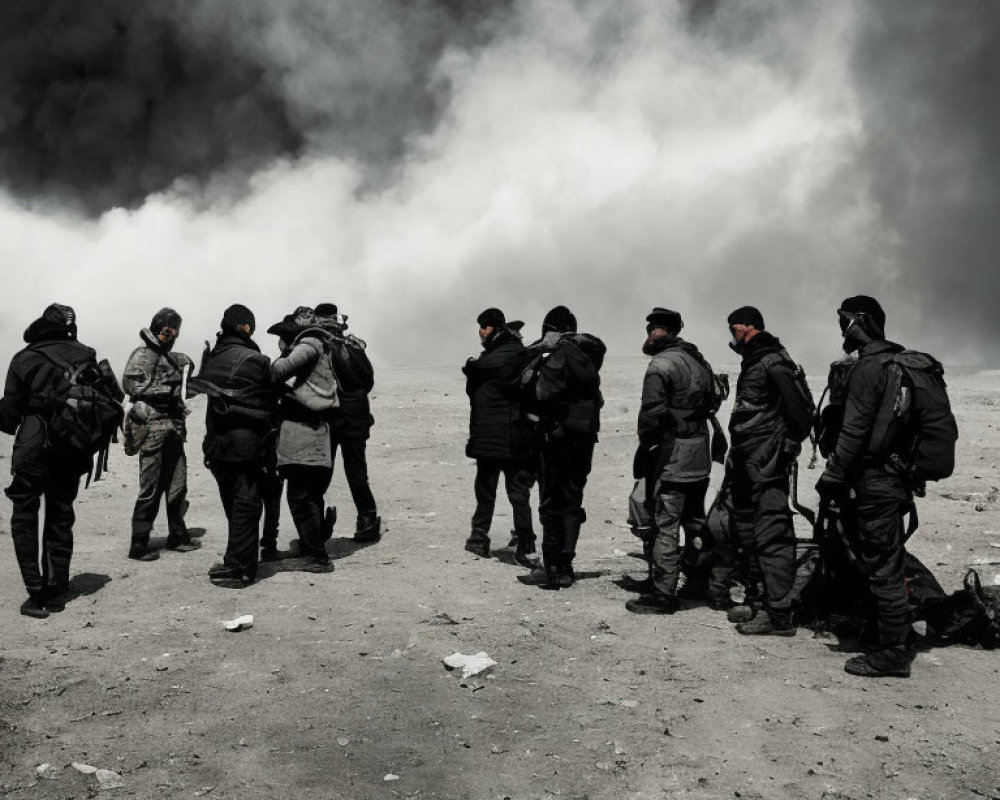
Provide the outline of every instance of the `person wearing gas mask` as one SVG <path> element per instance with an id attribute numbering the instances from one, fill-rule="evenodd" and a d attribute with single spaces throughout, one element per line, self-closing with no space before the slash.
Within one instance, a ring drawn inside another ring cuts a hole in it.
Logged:
<path id="1" fill-rule="evenodd" d="M 187 411 L 182 393 L 185 372 L 192 368 L 191 358 L 173 349 L 181 327 L 182 317 L 171 308 L 163 308 L 153 316 L 150 326 L 140 331 L 141 346 L 135 349 L 129 357 L 123 375 L 123 387 L 132 404 L 125 422 L 126 452 L 139 455 L 139 492 L 132 515 L 129 558 L 142 561 L 157 560 L 159 553 L 149 548 L 150 535 L 162 498 L 166 496 L 167 548 L 181 552 L 196 550 L 184 521 L 187 505 L 187 468 L 185 451 Z"/>
<path id="2" fill-rule="evenodd" d="M 910 645 L 911 615 L 904 578 L 903 514 L 911 507 L 912 494 L 903 475 L 883 459 L 870 452 L 872 433 L 886 390 L 886 365 L 892 355 L 902 351 L 903 347 L 885 339 L 885 312 L 874 298 L 861 295 L 845 299 L 837 311 L 845 353 L 857 353 L 858 359 L 848 379 L 843 418 L 835 447 L 816 486 L 822 502 L 836 504 L 848 517 L 845 521 L 857 535 L 857 558 L 877 610 L 878 650 L 848 659 L 844 667 L 848 673 L 869 677 L 894 676 L 908 678 L 913 655 Z"/>
<path id="3" fill-rule="evenodd" d="M 515 560 L 528 566 L 528 557 L 536 551 L 530 504 L 530 489 L 534 480 L 527 457 L 527 436 L 512 387 L 525 361 L 525 349 L 517 335 L 508 329 L 505 316 L 499 308 L 488 308 L 478 316 L 479 336 L 483 351 L 477 358 L 469 358 L 461 370 L 466 377 L 466 391 L 470 400 L 470 417 L 469 438 L 465 450 L 466 456 L 476 460 L 476 475 L 474 485 L 476 508 L 471 521 L 471 532 L 465 543 L 466 550 L 484 558 L 490 555 L 490 533 L 499 478 L 503 473 L 507 495 L 513 511 Z"/>
<path id="4" fill-rule="evenodd" d="M 708 417 L 714 410 L 713 371 L 697 347 L 678 336 L 684 325 L 680 313 L 665 308 L 654 308 L 647 318 L 647 338 L 641 350 L 651 358 L 645 374 L 638 420 L 639 447 L 636 460 L 641 463 L 644 515 L 651 515 L 651 524 L 644 540 L 644 551 L 650 566 L 651 584 L 648 591 L 625 604 L 628 611 L 645 614 L 673 614 L 680 606 L 677 594 L 681 558 L 680 527 L 684 527 L 686 540 L 690 542 L 704 533 L 705 515 L 704 501 L 712 465 Z"/>
<path id="5" fill-rule="evenodd" d="M 743 356 L 730 421 L 730 469 L 736 534 L 745 560 L 749 564 L 748 589 L 752 600 L 736 629 L 742 634 L 792 636 L 796 633 L 792 618 L 792 591 L 795 575 L 795 538 L 789 506 L 789 469 L 812 425 L 811 399 L 806 399 L 796 382 L 796 366 L 777 337 L 766 331 L 763 316 L 756 307 L 744 306 L 731 313 L 727 320 L 731 336 L 730 348 Z M 763 597 L 754 597 L 758 580 L 763 584 Z M 730 612 L 731 621 L 741 617 Z"/>

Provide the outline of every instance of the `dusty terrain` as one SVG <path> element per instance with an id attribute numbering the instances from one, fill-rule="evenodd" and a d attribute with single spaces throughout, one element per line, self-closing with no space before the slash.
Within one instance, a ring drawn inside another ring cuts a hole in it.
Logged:
<path id="1" fill-rule="evenodd" d="M 16 798 L 395 798 L 959 798 L 1000 797 L 1000 654 L 957 647 L 920 654 L 910 680 L 865 680 L 846 675 L 836 641 L 801 630 L 795 639 L 759 640 L 737 636 L 721 614 L 696 605 L 666 619 L 630 615 L 623 606 L 630 595 L 612 581 L 623 573 L 641 574 L 636 542 L 624 526 L 636 403 L 644 359 L 611 359 L 605 369 L 604 430 L 587 494 L 588 514 L 577 565 L 584 578 L 568 591 L 546 592 L 518 583 L 519 566 L 475 558 L 461 550 L 472 508 L 473 465 L 463 455 L 468 406 L 458 369 L 380 369 L 369 462 L 387 533 L 379 544 L 358 549 L 349 538 L 355 518 L 339 472 L 329 497 L 341 509 L 333 575 L 264 570 L 264 579 L 243 591 L 214 587 L 205 575 L 224 547 L 223 515 L 212 478 L 199 463 L 202 406 L 192 416 L 189 525 L 203 530 L 201 550 L 140 564 L 125 558 L 137 466 L 117 450 L 107 479 L 80 493 L 73 573 L 79 598 L 43 622 L 18 616 L 23 594 L 8 535 L 0 536 L 0 795 Z M 963 435 L 955 477 L 931 488 L 921 507 L 923 525 L 910 547 L 951 591 L 959 586 L 967 564 L 981 558 L 985 582 L 1000 574 L 1000 437 L 1000 372 L 951 376 L 952 396 Z M 490 673 L 465 680 L 441 666 L 444 655 L 482 651 L 499 661 Z M 75 761 L 118 772 L 121 786 L 110 790 L 69 766 Z M 221 622 L 244 612 L 256 615 L 254 628 L 229 634 Z M 511 522 L 504 498 L 499 499 L 494 543 L 503 543 Z M 814 473 L 803 470 L 804 499 L 814 505 Z M 0 501 L 0 531 L 9 532 L 10 503 Z M 284 548 L 294 533 L 286 514 L 279 543 Z M 1 451 L 5 472 L 12 442 L 4 436 Z"/>

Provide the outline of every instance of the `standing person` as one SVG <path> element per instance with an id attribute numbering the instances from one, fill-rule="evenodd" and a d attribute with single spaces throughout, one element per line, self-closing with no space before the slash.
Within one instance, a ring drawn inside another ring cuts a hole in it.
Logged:
<path id="1" fill-rule="evenodd" d="M 339 448 L 342 455 L 345 476 L 357 514 L 354 541 L 361 543 L 377 542 L 381 535 L 381 521 L 369 482 L 366 447 L 374 421 L 370 407 L 369 395 L 374 386 L 374 370 L 366 352 L 366 342 L 347 332 L 347 317 L 338 315 L 337 305 L 330 303 L 320 303 L 315 310 L 315 321 L 323 330 L 333 334 L 330 349 L 337 380 L 340 405 L 329 413 L 332 456 L 334 461 Z"/>
<path id="2" fill-rule="evenodd" d="M 854 550 L 877 612 L 878 650 L 846 660 L 845 671 L 864 677 L 909 676 L 913 654 L 910 644 L 911 614 L 903 572 L 905 555 L 903 515 L 912 510 L 914 492 L 922 496 L 924 480 L 950 476 L 954 463 L 954 443 L 958 435 L 946 393 L 941 365 L 927 355 L 907 350 L 885 338 L 885 313 L 876 299 L 861 295 L 845 299 L 838 310 L 845 353 L 858 352 L 858 359 L 848 378 L 843 416 L 839 436 L 816 487 L 823 502 L 839 505 L 856 540 Z M 900 387 L 908 387 L 915 414 L 897 421 L 896 413 L 900 405 Z"/>
<path id="3" fill-rule="evenodd" d="M 607 347 L 594 335 L 577 333 L 577 319 L 566 306 L 556 306 L 547 313 L 542 326 L 542 338 L 528 348 L 531 361 L 522 374 L 522 408 L 528 421 L 533 425 L 540 490 L 539 515 L 543 530 L 542 554 L 543 566 L 535 570 L 523 581 L 553 589 L 571 587 L 575 579 L 573 563 L 581 527 L 586 518 L 583 502 L 584 489 L 591 469 L 593 453 L 600 426 L 600 410 L 603 405 L 599 373 Z"/>
<path id="4" fill-rule="evenodd" d="M 299 551 L 307 568 L 319 571 L 332 570 L 333 564 L 324 546 L 332 535 L 333 519 L 325 511 L 325 495 L 333 475 L 329 417 L 331 410 L 339 405 L 336 380 L 329 351 L 332 336 L 317 325 L 312 309 L 300 308 L 291 328 L 283 327 L 278 331 L 282 355 L 270 365 L 274 382 L 293 381 L 281 398 L 281 420 L 276 453 L 277 469 L 287 485 L 287 501 L 299 538 Z"/>
<path id="5" fill-rule="evenodd" d="M 680 607 L 677 593 L 681 556 L 679 534 L 682 524 L 687 542 L 703 535 L 706 517 L 704 503 L 712 465 L 708 419 L 715 409 L 714 374 L 697 347 L 678 336 L 684 324 L 679 312 L 657 307 L 646 318 L 647 338 L 642 349 L 651 359 L 644 378 L 638 421 L 639 452 L 636 459 L 643 462 L 648 502 L 653 514 L 644 549 L 650 564 L 652 581 L 651 590 L 626 603 L 628 611 L 645 614 L 672 614 Z"/>
<path id="6" fill-rule="evenodd" d="M 95 384 L 103 373 L 93 350 L 77 341 L 76 314 L 70 306 L 50 304 L 22 335 L 27 346 L 11 358 L 0 406 L 0 431 L 16 435 L 11 468 L 13 479 L 5 493 L 12 502 L 11 531 L 15 553 L 28 597 L 20 608 L 22 614 L 41 619 L 64 608 L 69 587 L 69 575 L 73 546 L 74 504 L 81 476 L 92 469 L 92 453 L 59 446 L 53 421 L 60 412 L 75 374 L 92 373 Z M 39 549 L 39 511 L 42 497 L 46 504 Z"/>
<path id="7" fill-rule="evenodd" d="M 149 547 L 149 539 L 162 497 L 166 494 L 166 508 L 168 531 L 167 548 L 181 552 L 196 550 L 184 521 L 187 504 L 187 475 L 185 450 L 187 410 L 182 396 L 183 374 L 193 366 L 190 357 L 173 350 L 182 322 L 181 316 L 172 308 L 163 308 L 153 316 L 150 326 L 140 331 L 141 346 L 134 350 L 127 361 L 123 376 L 123 387 L 133 405 L 126 419 L 127 442 L 129 453 L 139 452 L 139 494 L 133 510 L 129 558 L 142 561 L 156 560 L 160 555 Z"/>
<path id="8" fill-rule="evenodd" d="M 794 581 L 796 543 L 789 504 L 789 469 L 801 449 L 800 442 L 809 434 L 812 418 L 811 399 L 802 391 L 797 378 L 797 367 L 779 340 L 766 330 L 761 312 L 753 306 L 744 306 L 731 313 L 727 319 L 732 338 L 730 348 L 743 356 L 730 423 L 732 494 L 736 530 L 740 545 L 750 556 L 758 575 L 752 575 L 750 583 L 755 584 L 758 576 L 763 582 L 763 612 L 736 624 L 740 634 L 793 636 L 796 632 L 792 619 L 792 589 Z"/>
<path id="9" fill-rule="evenodd" d="M 212 566 L 209 573 L 210 578 L 250 583 L 257 579 L 259 528 L 262 511 L 260 484 L 272 430 L 273 398 L 269 359 L 263 355 L 251 336 L 256 326 L 254 315 L 246 306 L 235 304 L 225 310 L 215 345 L 207 355 L 197 378 L 192 381 L 192 389 L 209 394 L 203 450 L 206 464 L 216 480 L 228 523 L 228 540 L 223 562 Z"/>
<path id="10" fill-rule="evenodd" d="M 476 476 L 474 485 L 476 508 L 471 521 L 471 532 L 464 549 L 484 558 L 489 557 L 490 540 L 489 535 L 495 504 L 499 476 L 503 474 L 508 498 L 512 507 L 514 520 L 515 556 L 519 563 L 526 563 L 528 555 L 536 552 L 530 504 L 530 489 L 534 479 L 527 458 L 527 444 L 513 385 L 524 365 L 525 349 L 519 337 L 507 328 L 505 316 L 499 308 L 488 308 L 477 319 L 483 352 L 479 357 L 468 359 L 462 370 L 466 377 L 466 391 L 470 400 L 470 432 L 465 455 L 476 460 Z"/>

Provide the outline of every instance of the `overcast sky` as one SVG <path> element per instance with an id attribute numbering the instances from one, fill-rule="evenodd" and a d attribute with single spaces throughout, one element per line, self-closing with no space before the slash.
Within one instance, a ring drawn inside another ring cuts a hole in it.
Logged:
<path id="1" fill-rule="evenodd" d="M 154 311 L 169 304 L 185 317 L 179 348 L 196 355 L 230 303 L 243 302 L 256 312 L 264 351 L 275 349 L 264 328 L 298 305 L 335 301 L 370 347 L 376 364 L 457 364 L 478 348 L 475 317 L 485 307 L 498 305 L 535 335 L 547 308 L 564 303 L 576 312 L 581 328 L 604 338 L 612 355 L 638 354 L 648 309 L 661 304 L 682 311 L 688 336 L 716 362 L 731 360 L 724 316 L 737 305 L 755 304 L 795 356 L 817 371 L 840 352 L 835 307 L 848 294 L 873 293 L 887 309 L 889 336 L 955 364 L 999 365 L 1000 153 L 1000 3 L 921 0 L 778 2 L 626 2 L 402 0 L 168 0 L 142 4 L 124 0 L 10 0 L 0 36 L 0 250 L 4 282 L 0 364 L 20 347 L 23 328 L 52 300 L 78 310 L 80 337 L 121 366 Z"/>

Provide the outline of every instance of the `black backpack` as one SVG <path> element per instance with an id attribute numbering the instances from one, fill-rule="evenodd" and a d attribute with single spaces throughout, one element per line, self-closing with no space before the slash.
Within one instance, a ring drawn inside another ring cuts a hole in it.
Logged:
<path id="1" fill-rule="evenodd" d="M 792 372 L 795 386 L 799 401 L 805 409 L 808 409 L 808 415 L 811 421 L 815 418 L 816 407 L 804 368 L 792 359 L 786 350 L 782 349 L 774 358 L 774 363 L 783 362 Z M 803 430 L 788 430 L 789 437 L 799 443 L 813 436 L 813 425 L 811 424 Z"/>
<path id="2" fill-rule="evenodd" d="M 957 424 L 950 407 L 942 365 L 930 355 L 912 350 L 905 350 L 890 355 L 886 362 L 886 387 L 872 431 L 869 447 L 869 454 L 892 461 L 919 482 L 942 480 L 954 472 L 955 446 L 958 436 Z"/>
<path id="3" fill-rule="evenodd" d="M 59 370 L 62 379 L 51 384 L 49 392 L 42 398 L 47 411 L 47 441 L 56 452 L 69 457 L 89 458 L 98 455 L 94 478 L 98 480 L 107 464 L 107 454 L 111 441 L 117 441 L 117 431 L 121 428 L 124 417 L 123 401 L 124 395 L 108 362 L 89 359 L 75 365 L 51 353 L 36 348 L 35 352 Z"/>

